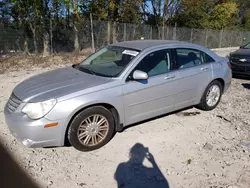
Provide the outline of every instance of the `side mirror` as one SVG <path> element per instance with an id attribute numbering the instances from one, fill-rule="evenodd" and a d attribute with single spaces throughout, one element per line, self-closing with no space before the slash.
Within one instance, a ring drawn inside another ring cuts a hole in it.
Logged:
<path id="1" fill-rule="evenodd" d="M 240 49 L 243 49 L 244 47 L 245 46 L 240 46 Z"/>
<path id="2" fill-rule="evenodd" d="M 148 78 L 148 74 L 144 72 L 139 70 L 135 70 L 133 74 L 133 79 L 136 80 L 147 80 Z"/>

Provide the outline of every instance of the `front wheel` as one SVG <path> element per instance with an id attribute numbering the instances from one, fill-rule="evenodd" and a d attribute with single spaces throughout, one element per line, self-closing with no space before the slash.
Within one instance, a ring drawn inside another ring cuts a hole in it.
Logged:
<path id="1" fill-rule="evenodd" d="M 68 139 L 71 145 L 76 149 L 82 151 L 89 151 L 97 149 L 107 144 L 112 137 L 114 132 L 114 119 L 110 111 L 107 109 L 101 106 L 96 106 L 88 108 L 87 109 L 79 113 L 72 121 L 69 127 L 68 134 Z"/>
<path id="2" fill-rule="evenodd" d="M 200 104 L 198 106 L 199 109 L 207 111 L 213 110 L 219 104 L 222 94 L 222 85 L 219 81 L 215 80 L 209 84 L 206 89 L 202 97 Z"/>

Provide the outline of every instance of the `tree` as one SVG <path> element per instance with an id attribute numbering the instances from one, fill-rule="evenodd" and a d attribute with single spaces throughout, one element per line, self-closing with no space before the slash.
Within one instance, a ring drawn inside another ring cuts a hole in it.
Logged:
<path id="1" fill-rule="evenodd" d="M 178 12 L 174 19 L 173 18 L 172 22 L 177 22 L 178 26 L 196 28 L 205 28 L 209 27 L 209 25 L 210 13 L 213 7 L 215 2 L 212 0 L 181 0 L 180 4 L 178 8 Z"/>
<path id="2" fill-rule="evenodd" d="M 23 43 L 24 53 L 27 54 L 29 53 L 27 37 L 29 31 L 28 30 L 29 26 L 29 22 L 31 11 L 32 11 L 30 7 L 31 2 L 28 0 L 29 1 L 21 0 L 12 0 L 11 3 L 13 4 L 11 10 L 12 17 L 14 18 L 14 22 L 16 26 L 22 28 L 23 32 L 24 44 Z"/>
<path id="3" fill-rule="evenodd" d="M 229 28 L 237 24 L 238 5 L 235 3 L 231 2 L 227 2 L 227 3 L 218 4 L 213 8 L 210 19 L 211 24 L 210 22 L 212 28 L 218 29 Z"/>
<path id="4" fill-rule="evenodd" d="M 40 17 L 41 19 L 42 7 L 42 3 L 41 1 L 35 2 L 37 1 L 32 1 L 31 6 L 32 10 L 33 10 L 30 16 L 29 23 L 29 28 L 32 32 L 33 36 L 34 49 L 36 54 L 38 53 L 38 48 L 37 41 L 38 41 L 37 37 L 37 33 L 40 29 L 41 31 L 41 23 L 40 25 L 41 20 Z"/>
<path id="5" fill-rule="evenodd" d="M 29 54 L 28 40 L 28 36 L 31 30 L 32 33 L 35 51 L 36 52 L 38 52 L 37 41 L 36 35 L 38 30 L 41 30 L 43 34 L 43 55 L 47 57 L 50 53 L 49 30 L 49 21 L 51 17 L 49 7 L 49 1 L 51 0 L 42 0 L 38 1 L 28 0 L 11 0 L 12 7 L 11 10 L 11 16 L 13 17 L 15 25 L 23 30 L 24 44 L 24 50 L 25 54 Z"/>
<path id="6" fill-rule="evenodd" d="M 10 19 L 10 2 L 9 2 L 6 0 L 2 0 L 0 3 L 0 17 L 1 21 L 9 21 Z"/>
<path id="7" fill-rule="evenodd" d="M 238 13 L 239 21 L 240 23 L 242 28 L 249 30 L 250 28 L 250 0 L 236 0 L 234 1 L 238 4 L 239 10 L 239 15 Z"/>
<path id="8" fill-rule="evenodd" d="M 50 39 L 49 30 L 49 26 L 50 16 L 51 16 L 50 14 L 48 4 L 49 6 L 49 0 L 43 0 L 42 13 L 41 17 L 42 17 L 43 33 L 43 56 L 45 56 L 45 57 L 49 55 L 50 55 L 50 46 L 49 37 Z"/>
<path id="9" fill-rule="evenodd" d="M 70 43 L 70 48 L 63 48 L 69 50 L 74 49 L 77 53 L 80 49 L 79 37 L 80 35 L 79 23 L 84 22 L 92 14 L 94 20 L 103 21 L 107 21 L 107 43 L 116 42 L 119 29 L 119 23 L 133 23 L 133 33 L 136 33 L 137 24 L 149 24 L 154 27 L 154 31 L 158 32 L 158 38 L 162 37 L 164 39 L 164 28 L 166 24 L 173 26 L 176 22 L 179 27 L 204 28 L 213 28 L 217 29 L 226 28 L 239 28 L 250 29 L 250 0 L 34 0 L 0 0 L 0 9 L 1 27 L 5 22 L 5 26 L 16 28 L 22 34 L 17 36 L 23 41 L 20 48 L 27 54 L 34 51 L 30 49 L 34 49 L 37 54 L 39 51 L 39 43 L 41 40 L 43 55 L 46 56 L 50 54 L 52 43 L 50 40 L 53 36 L 53 44 L 60 44 L 57 46 L 66 46 Z M 73 33 L 73 40 L 69 37 L 68 33 Z M 32 37 L 33 43 L 30 42 Z M 162 26 L 162 32 L 160 29 Z"/>
<path id="10" fill-rule="evenodd" d="M 73 0 L 72 4 L 73 12 L 73 27 L 75 39 L 74 42 L 74 48 L 75 52 L 79 52 L 80 48 L 79 40 L 78 35 L 78 29 L 77 25 L 79 21 L 79 13 L 78 0 Z"/>
<path id="11" fill-rule="evenodd" d="M 133 23 L 138 24 L 142 19 L 141 20 L 141 15 L 142 15 L 140 11 L 141 4 L 143 4 L 143 1 L 139 0 L 125 0 L 121 6 L 120 14 L 120 18 L 119 20 L 120 22 Z"/>

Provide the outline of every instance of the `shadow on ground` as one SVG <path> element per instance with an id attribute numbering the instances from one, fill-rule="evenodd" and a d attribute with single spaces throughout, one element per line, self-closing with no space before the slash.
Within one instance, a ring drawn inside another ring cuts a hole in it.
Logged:
<path id="1" fill-rule="evenodd" d="M 125 126 L 121 132 L 125 131 L 127 129 L 140 125 L 144 123 L 145 123 L 156 120 L 162 118 L 175 114 L 179 116 L 188 116 L 187 114 L 189 113 L 191 117 L 191 115 L 197 115 L 201 113 L 199 112 L 191 112 L 191 113 L 187 112 L 183 112 L 183 111 L 188 110 L 194 108 L 194 106 L 189 106 L 191 107 L 188 107 L 172 112 L 158 116 L 152 118 L 146 119 L 142 121 L 126 126 Z"/>
<path id="2" fill-rule="evenodd" d="M 0 141 L 0 157 L 2 164 L 1 162 L 0 175 L 0 179 L 1 183 L 0 187 L 7 188 L 14 188 L 18 187 L 29 188 L 36 188 L 40 187 L 33 182 L 33 181 L 23 169 L 19 166 L 17 162 L 6 149 L 2 144 Z"/>
<path id="3" fill-rule="evenodd" d="M 248 83 L 242 83 L 242 86 L 246 89 L 250 89 L 250 84 Z"/>
<path id="4" fill-rule="evenodd" d="M 121 163 L 118 166 L 114 175 L 114 177 L 117 182 L 117 187 L 120 188 L 169 188 L 169 185 L 167 180 L 162 173 L 159 168 L 153 156 L 149 151 L 149 149 L 145 147 L 141 144 L 137 143 L 131 148 L 130 153 L 129 159 L 127 162 Z M 152 167 L 147 167 L 143 165 L 143 162 L 146 158 L 152 165 Z"/>
<path id="5" fill-rule="evenodd" d="M 244 75 L 233 75 L 234 80 L 235 79 L 242 80 L 250 80 L 250 76 Z"/>

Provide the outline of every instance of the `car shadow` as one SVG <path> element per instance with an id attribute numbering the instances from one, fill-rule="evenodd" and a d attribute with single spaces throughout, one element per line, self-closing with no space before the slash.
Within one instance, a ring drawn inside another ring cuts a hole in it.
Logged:
<path id="1" fill-rule="evenodd" d="M 234 80 L 235 79 L 244 80 L 250 80 L 250 76 L 244 75 L 233 75 Z"/>
<path id="2" fill-rule="evenodd" d="M 152 187 L 159 188 L 169 188 L 169 184 L 167 180 L 164 175 L 163 175 L 156 162 L 155 161 L 154 156 L 150 153 L 148 148 L 143 146 L 141 143 L 136 143 L 130 150 L 129 156 L 129 160 L 127 162 L 121 163 L 118 166 L 114 175 L 114 179 L 116 180 L 117 184 L 117 188 L 154 188 Z M 143 161 L 146 159 L 151 163 L 152 167 L 147 167 L 143 165 Z"/>
<path id="3" fill-rule="evenodd" d="M 135 123 L 124 127 L 122 131 L 121 132 L 125 131 L 125 130 L 136 126 L 144 123 L 152 121 L 158 119 L 165 117 L 170 115 L 177 114 L 183 111 L 194 108 L 194 106 L 192 106 L 190 107 L 185 108 L 178 110 L 176 110 L 176 111 L 165 114 L 151 118 Z M 198 112 L 197 114 L 199 114 Z"/>
<path id="4" fill-rule="evenodd" d="M 117 131 L 121 133 L 128 129 L 139 125 L 144 123 L 152 121 L 158 119 L 171 115 L 176 114 L 176 115 L 181 112 L 186 110 L 194 108 L 194 106 L 189 107 L 178 110 L 176 110 L 176 111 L 165 114 L 151 118 L 145 120 L 132 124 L 125 127 L 120 131 Z M 62 147 L 72 147 L 72 146 L 68 140 L 67 135 L 66 133 L 65 138 L 65 142 L 63 146 L 59 146 Z M 189 115 L 185 115 L 187 114 L 183 113 L 183 116 L 188 116 L 197 115 L 201 113 L 199 112 L 192 112 L 188 114 L 191 114 Z M 50 147 L 42 147 L 45 149 L 58 148 L 53 146 L 52 146 Z M 116 131 L 112 137 L 112 139 L 115 135 L 116 133 Z M 68 130 L 69 129 L 65 130 L 68 131 Z"/>
<path id="5" fill-rule="evenodd" d="M 242 86 L 246 89 L 250 89 L 250 84 L 248 83 L 242 83 Z"/>

